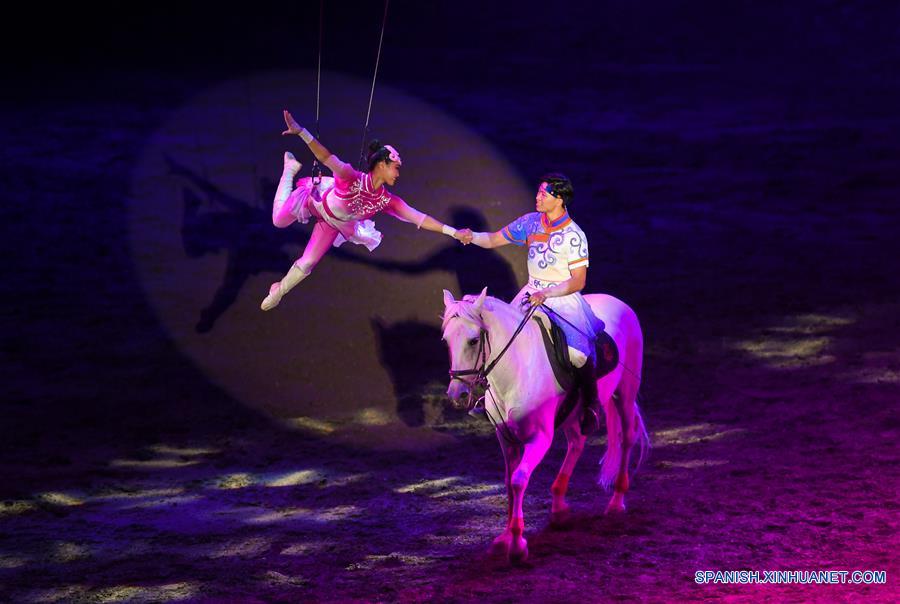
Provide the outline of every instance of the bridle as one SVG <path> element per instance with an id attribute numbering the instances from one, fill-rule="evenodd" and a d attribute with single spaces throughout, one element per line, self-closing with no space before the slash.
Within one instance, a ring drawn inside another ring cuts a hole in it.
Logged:
<path id="1" fill-rule="evenodd" d="M 479 331 L 479 349 L 476 355 L 475 367 L 471 369 L 455 370 L 450 368 L 449 373 L 451 381 L 455 379 L 463 382 L 471 386 L 480 386 L 484 387 L 486 392 L 489 387 L 487 376 L 489 372 L 493 367 L 493 362 L 489 368 L 487 364 L 488 351 L 487 353 L 488 344 L 487 331 L 482 327 Z M 470 411 L 485 397 L 483 396 L 478 399 L 474 399 L 474 388 L 470 388 L 465 405 L 462 406 L 465 410 Z M 476 376 L 471 381 L 464 379 L 469 376 Z M 459 315 L 455 315 L 451 318 L 459 318 Z M 480 360 L 481 367 L 478 366 Z"/>
<path id="2" fill-rule="evenodd" d="M 517 328 L 507 343 L 494 360 L 488 363 L 488 354 L 489 341 L 486 329 L 481 327 L 479 333 L 479 349 L 476 356 L 475 367 L 461 370 L 448 370 L 451 381 L 456 379 L 473 386 L 482 386 L 485 390 L 485 394 L 475 399 L 474 388 L 470 388 L 465 405 L 460 406 L 469 412 L 484 400 L 490 387 L 488 380 L 488 376 L 507 351 L 537 309 L 537 306 L 530 306 Z M 506 429 L 503 436 L 508 442 L 521 444 L 519 439 L 512 434 L 508 427 L 503 423 L 502 427 Z M 499 431 L 501 424 L 495 420 L 485 406 L 485 413 L 495 429 Z M 469 376 L 476 376 L 470 381 L 464 379 Z M 458 314 L 450 318 L 459 318 Z"/>
<path id="3" fill-rule="evenodd" d="M 487 377 L 501 359 L 537 309 L 534 305 L 526 310 L 525 314 L 517 328 L 507 343 L 495 359 L 488 364 L 487 361 L 487 331 L 481 326 L 479 336 L 479 351 L 476 357 L 476 366 L 471 369 L 459 370 L 450 369 L 449 374 L 451 379 L 459 379 L 471 375 L 476 375 L 473 385 L 487 385 Z M 481 368 L 477 367 L 479 356 L 481 361 Z M 460 318 L 458 314 L 450 318 Z"/>

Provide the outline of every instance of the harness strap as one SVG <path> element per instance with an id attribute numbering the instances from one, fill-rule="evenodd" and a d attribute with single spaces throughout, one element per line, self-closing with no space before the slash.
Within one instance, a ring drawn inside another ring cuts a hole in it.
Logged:
<path id="1" fill-rule="evenodd" d="M 328 205 L 325 196 L 322 196 L 321 200 L 322 206 L 326 213 L 333 219 L 339 222 L 346 222 L 335 215 Z"/>
<path id="2" fill-rule="evenodd" d="M 486 331 L 482 328 L 479 333 L 479 350 L 475 357 L 481 359 L 481 366 L 483 370 L 486 363 Z M 477 368 L 478 361 L 476 359 L 476 367 L 466 370 L 450 370 L 449 373 L 451 379 L 458 379 L 462 376 L 480 374 L 481 370 Z"/>
<path id="3" fill-rule="evenodd" d="M 528 309 L 519 325 L 504 347 L 494 360 L 489 365 L 485 366 L 487 361 L 486 330 L 480 329 L 480 350 L 478 355 L 481 359 L 481 369 L 477 368 L 477 360 L 475 368 L 468 370 L 449 370 L 451 379 L 460 379 L 464 376 L 476 375 L 475 383 L 485 386 L 485 397 L 490 389 L 487 377 L 509 348 L 537 309 L 533 306 Z M 514 445 L 522 445 L 521 441 L 506 424 L 495 419 L 490 413 L 485 404 L 485 414 L 494 428 L 507 443 Z M 470 391 L 470 406 L 472 394 Z"/>
<path id="4" fill-rule="evenodd" d="M 487 366 L 485 339 L 485 330 L 482 328 L 480 332 L 481 348 L 479 356 L 482 356 L 482 365 L 481 369 L 475 367 L 468 370 L 450 370 L 449 374 L 451 378 L 457 378 L 474 374 L 478 376 L 476 382 L 484 382 L 489 374 L 501 359 L 537 309 L 532 307 L 526 311 L 525 315 L 515 331 L 505 346 L 493 361 Z"/>
<path id="5" fill-rule="evenodd" d="M 522 330 L 537 309 L 533 306 L 526 311 L 525 315 L 514 333 L 504 348 L 485 370 L 483 374 L 484 379 L 489 374 L 512 344 L 514 340 Z"/>

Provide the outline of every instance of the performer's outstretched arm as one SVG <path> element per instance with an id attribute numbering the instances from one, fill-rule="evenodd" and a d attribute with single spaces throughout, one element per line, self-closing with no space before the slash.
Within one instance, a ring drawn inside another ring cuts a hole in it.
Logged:
<path id="1" fill-rule="evenodd" d="M 419 228 L 423 228 L 433 232 L 440 232 L 448 235 L 466 244 L 470 243 L 472 239 L 471 232 L 467 229 L 458 230 L 451 226 L 444 224 L 432 217 L 417 210 L 395 195 L 392 195 L 392 201 L 385 209 L 386 212 L 402 221 L 414 224 Z"/>
<path id="2" fill-rule="evenodd" d="M 471 242 L 476 245 L 483 248 L 489 249 L 508 245 L 512 242 L 505 237 L 504 236 L 501 231 L 491 233 L 483 232 L 473 232 L 468 229 L 464 229 L 471 237 Z"/>
<path id="3" fill-rule="evenodd" d="M 318 161 L 328 167 L 338 177 L 344 180 L 351 180 L 357 177 L 357 171 L 350 165 L 340 160 L 337 156 L 333 154 L 309 133 L 309 131 L 299 125 L 292 116 L 289 111 L 285 110 L 283 112 L 287 130 L 283 131 L 282 135 L 298 135 L 307 145 Z"/>

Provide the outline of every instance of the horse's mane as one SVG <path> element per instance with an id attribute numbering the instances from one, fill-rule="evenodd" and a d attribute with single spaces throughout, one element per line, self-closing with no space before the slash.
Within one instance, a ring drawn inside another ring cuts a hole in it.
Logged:
<path id="1" fill-rule="evenodd" d="M 480 313 L 474 308 L 474 303 L 478 296 L 476 295 L 464 295 L 462 299 L 456 301 L 446 308 L 445 314 L 442 319 L 442 333 L 446 332 L 447 325 L 451 318 L 459 317 L 468 320 L 483 329 L 485 327 L 483 319 Z M 482 309 L 491 312 L 503 312 L 507 314 L 515 313 L 512 306 L 497 298 L 489 296 L 486 296 Z"/>

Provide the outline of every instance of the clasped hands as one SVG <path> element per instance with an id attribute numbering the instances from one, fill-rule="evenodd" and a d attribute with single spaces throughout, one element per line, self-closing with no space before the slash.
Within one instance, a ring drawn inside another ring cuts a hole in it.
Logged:
<path id="1" fill-rule="evenodd" d="M 471 230 L 467 228 L 465 229 L 457 229 L 455 234 L 453 236 L 456 240 L 460 241 L 463 245 L 467 245 L 471 243 L 473 238 L 473 234 Z"/>

